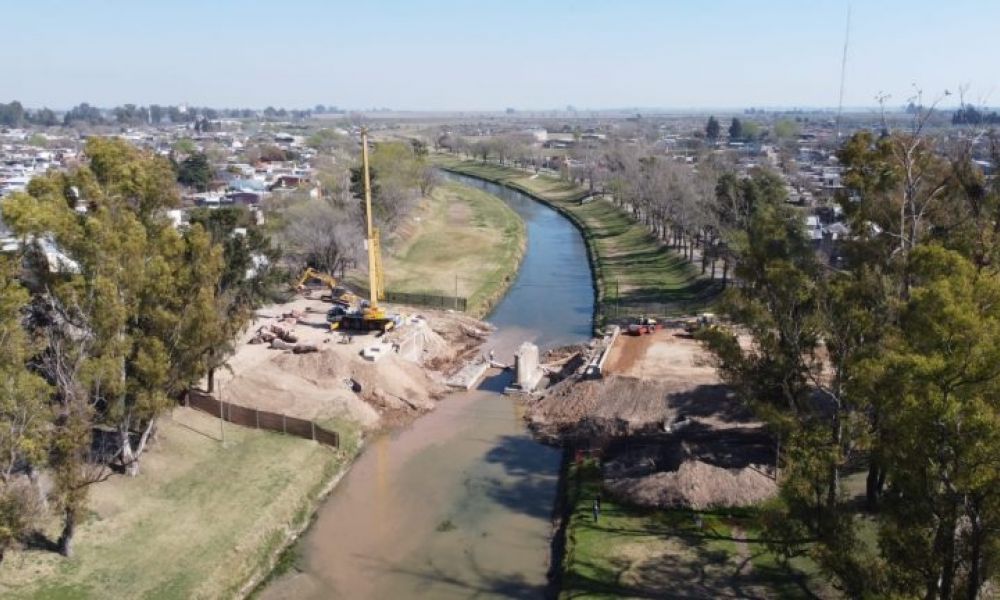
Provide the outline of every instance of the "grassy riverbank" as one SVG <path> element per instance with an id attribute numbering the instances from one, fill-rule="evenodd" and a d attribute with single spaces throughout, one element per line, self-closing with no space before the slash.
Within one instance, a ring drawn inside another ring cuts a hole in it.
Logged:
<path id="1" fill-rule="evenodd" d="M 830 597 L 830 592 L 816 576 L 814 565 L 803 559 L 793 559 L 790 565 L 782 565 L 766 548 L 757 529 L 753 509 L 700 512 L 681 510 L 651 510 L 619 505 L 604 495 L 599 519 L 595 523 L 592 512 L 593 500 L 601 490 L 600 470 L 596 464 L 589 462 L 569 468 L 566 485 L 571 511 L 566 530 L 566 545 L 563 559 L 561 598 L 667 597 L 674 598 L 803 598 Z"/>
<path id="2" fill-rule="evenodd" d="M 448 296 L 457 295 L 468 299 L 468 312 L 476 316 L 484 315 L 493 303 L 503 295 L 516 273 L 525 249 L 526 239 L 525 226 L 520 217 L 499 198 L 471 187 L 453 183 L 446 183 L 436 187 L 417 216 L 398 241 L 387 250 L 384 259 L 387 288 L 399 292 L 423 293 Z"/>
<path id="3" fill-rule="evenodd" d="M 162 423 L 156 443 L 143 458 L 142 472 L 134 479 L 117 475 L 92 487 L 89 513 L 77 532 L 74 557 L 65 559 L 47 550 L 26 550 L 8 554 L 0 567 L 0 596 L 7 598 L 151 598 L 172 599 L 233 597 L 249 582 L 265 577 L 287 541 L 307 524 L 319 499 L 357 452 L 357 434 L 349 424 L 339 423 L 345 447 L 336 450 L 294 437 L 226 425 L 224 445 L 220 443 L 220 420 L 188 408 L 178 408 Z M 59 529 L 55 521 L 45 532 L 54 539 Z"/>
<path id="4" fill-rule="evenodd" d="M 549 175 L 537 175 L 518 169 L 440 154 L 434 156 L 435 162 L 443 168 L 504 184 L 528 193 L 548 203 L 567 216 L 581 229 L 590 252 L 598 293 L 599 317 L 610 318 L 644 313 L 666 315 L 685 314 L 699 311 L 712 302 L 720 289 L 717 284 L 699 276 L 698 271 L 677 253 L 661 244 L 647 229 L 609 201 L 600 198 L 581 202 L 589 194 L 581 187 Z"/>

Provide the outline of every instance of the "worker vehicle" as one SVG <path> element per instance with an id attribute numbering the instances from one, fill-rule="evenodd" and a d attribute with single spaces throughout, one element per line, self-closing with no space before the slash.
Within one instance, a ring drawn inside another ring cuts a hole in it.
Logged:
<path id="1" fill-rule="evenodd" d="M 296 286 L 296 290 L 301 292 L 307 289 L 307 283 L 312 280 L 317 280 L 325 284 L 329 290 L 329 294 L 324 294 L 319 298 L 324 301 L 346 306 L 357 304 L 358 298 L 351 292 L 345 288 L 339 285 L 336 279 L 327 273 L 319 271 L 311 267 L 307 267 L 303 272 Z"/>
<path id="2" fill-rule="evenodd" d="M 687 333 L 693 334 L 705 328 L 714 327 L 716 323 L 716 317 L 714 313 L 701 313 L 693 320 L 689 320 L 684 324 L 684 328 Z"/>
<path id="3" fill-rule="evenodd" d="M 658 328 L 658 324 L 655 319 L 641 316 L 628 325 L 628 332 L 632 335 L 640 336 L 647 334 L 651 334 Z"/>
<path id="4" fill-rule="evenodd" d="M 369 300 L 354 304 L 342 314 L 327 316 L 332 329 L 352 331 L 375 331 L 386 332 L 394 327 L 395 322 L 377 302 L 384 299 L 384 275 L 379 244 L 379 232 L 373 225 L 367 129 L 362 127 L 361 138 L 366 228 L 366 247 L 368 252 L 369 288 Z"/>

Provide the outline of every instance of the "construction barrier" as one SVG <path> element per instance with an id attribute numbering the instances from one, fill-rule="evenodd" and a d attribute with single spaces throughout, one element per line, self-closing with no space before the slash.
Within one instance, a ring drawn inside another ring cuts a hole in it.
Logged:
<path id="1" fill-rule="evenodd" d="M 240 426 L 278 432 L 316 441 L 334 447 L 340 447 L 339 434 L 310 421 L 272 412 L 259 410 L 217 400 L 211 395 L 191 389 L 187 394 L 186 404 L 191 407 Z"/>

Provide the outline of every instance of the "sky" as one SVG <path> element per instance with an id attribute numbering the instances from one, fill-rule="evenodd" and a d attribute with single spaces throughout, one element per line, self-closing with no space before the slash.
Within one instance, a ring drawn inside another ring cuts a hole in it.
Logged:
<path id="1" fill-rule="evenodd" d="M 0 0 L 0 101 L 20 100 L 25 106 L 64 109 L 83 101 L 96 105 L 187 103 L 194 106 L 304 108 L 322 104 L 354 109 L 389 107 L 396 110 L 548 110 L 573 106 L 581 110 L 635 107 L 659 108 L 836 107 L 849 0 L 353 0 Z M 880 93 L 890 94 L 890 105 L 903 105 L 920 88 L 926 104 L 950 89 L 945 105 L 955 103 L 959 86 L 967 86 L 966 100 L 977 104 L 1000 105 L 1000 0 L 855 0 L 852 4 L 844 106 L 871 107 Z"/>

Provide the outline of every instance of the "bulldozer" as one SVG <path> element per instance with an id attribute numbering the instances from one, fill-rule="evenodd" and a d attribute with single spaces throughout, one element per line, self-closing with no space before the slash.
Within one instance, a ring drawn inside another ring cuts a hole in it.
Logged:
<path id="1" fill-rule="evenodd" d="M 387 332 L 395 326 L 395 322 L 378 303 L 384 296 L 384 280 L 379 243 L 379 231 L 373 226 L 370 177 L 369 169 L 367 128 L 362 128 L 361 138 L 366 227 L 366 247 L 368 252 L 369 288 L 369 298 L 351 306 L 343 311 L 331 310 L 326 317 L 332 330 L 373 331 Z"/>
<path id="2" fill-rule="evenodd" d="M 296 290 L 301 292 L 307 289 L 306 283 L 312 280 L 318 280 L 324 283 L 329 289 L 329 293 L 321 296 L 321 300 L 344 306 L 350 306 L 358 304 L 358 298 L 351 292 L 338 284 L 337 280 L 329 274 L 319 271 L 311 267 L 307 267 L 303 272 L 296 286 Z"/>

